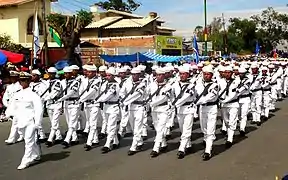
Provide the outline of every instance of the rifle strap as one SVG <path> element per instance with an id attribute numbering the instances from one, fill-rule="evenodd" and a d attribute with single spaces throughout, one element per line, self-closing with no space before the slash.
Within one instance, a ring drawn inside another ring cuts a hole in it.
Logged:
<path id="1" fill-rule="evenodd" d="M 205 87 L 202 93 L 198 96 L 197 97 L 194 103 L 196 104 L 200 99 L 203 95 L 207 94 L 208 90 L 211 86 L 213 83 L 210 83 L 206 86 Z"/>

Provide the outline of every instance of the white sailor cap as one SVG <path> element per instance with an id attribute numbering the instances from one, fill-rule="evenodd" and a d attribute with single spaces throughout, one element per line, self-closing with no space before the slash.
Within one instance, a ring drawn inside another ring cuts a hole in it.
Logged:
<path id="1" fill-rule="evenodd" d="M 163 68 L 157 68 L 156 70 L 156 74 L 165 74 L 166 72 L 167 71 Z"/>
<path id="2" fill-rule="evenodd" d="M 79 67 L 76 65 L 72 65 L 69 67 L 73 70 L 79 70 Z"/>
<path id="3" fill-rule="evenodd" d="M 138 65 L 137 68 L 139 68 L 140 71 L 145 71 L 146 67 L 145 65 Z"/>
<path id="4" fill-rule="evenodd" d="M 87 68 L 88 64 L 86 64 L 82 66 L 83 70 L 87 70 Z"/>
<path id="5" fill-rule="evenodd" d="M 86 70 L 89 71 L 97 71 L 97 67 L 94 65 L 86 65 Z"/>
<path id="6" fill-rule="evenodd" d="M 14 76 L 19 76 L 19 73 L 16 71 L 9 71 L 10 76 L 16 77 Z"/>
<path id="7" fill-rule="evenodd" d="M 221 65 L 218 66 L 218 71 L 220 72 L 224 72 L 225 71 L 225 67 Z"/>
<path id="8" fill-rule="evenodd" d="M 187 66 L 180 66 L 179 68 L 179 72 L 182 73 L 189 73 L 190 72 L 190 68 Z"/>
<path id="9" fill-rule="evenodd" d="M 197 66 L 199 67 L 203 67 L 204 66 L 203 63 L 198 63 Z"/>
<path id="10" fill-rule="evenodd" d="M 180 67 L 178 65 L 174 65 L 174 69 L 178 69 Z"/>
<path id="11" fill-rule="evenodd" d="M 246 73 L 247 71 L 244 67 L 240 67 L 238 70 L 239 73 Z"/>
<path id="12" fill-rule="evenodd" d="M 267 71 L 269 69 L 265 66 L 260 69 L 263 71 Z"/>
<path id="13" fill-rule="evenodd" d="M 71 73 L 72 71 L 72 70 L 70 66 L 67 66 L 63 68 L 63 72 L 66 73 Z"/>
<path id="14" fill-rule="evenodd" d="M 239 66 L 233 66 L 233 70 L 239 70 Z"/>
<path id="15" fill-rule="evenodd" d="M 192 71 L 193 70 L 197 70 L 198 68 L 199 67 L 195 64 L 191 66 Z"/>
<path id="16" fill-rule="evenodd" d="M 38 75 L 39 75 L 40 77 L 41 73 L 38 69 L 33 69 L 35 70 L 32 70 L 31 74 Z"/>
<path id="17" fill-rule="evenodd" d="M 31 78 L 31 74 L 28 73 L 23 71 L 24 72 L 20 72 L 19 75 L 19 79 L 30 79 Z"/>
<path id="18" fill-rule="evenodd" d="M 100 66 L 99 69 L 100 72 L 104 72 L 108 69 L 107 66 Z"/>
<path id="19" fill-rule="evenodd" d="M 259 68 L 257 63 L 252 63 L 251 68 Z"/>
<path id="20" fill-rule="evenodd" d="M 140 68 L 136 67 L 131 70 L 131 74 L 140 74 L 141 72 Z"/>
<path id="21" fill-rule="evenodd" d="M 154 71 L 159 68 L 157 65 L 154 65 L 150 68 Z"/>
<path id="22" fill-rule="evenodd" d="M 119 73 L 126 73 L 127 69 L 123 67 L 119 69 L 116 71 Z"/>
<path id="23" fill-rule="evenodd" d="M 48 73 L 57 73 L 57 69 L 55 67 L 52 67 L 48 68 Z"/>
<path id="24" fill-rule="evenodd" d="M 131 67 L 127 65 L 126 64 L 123 68 L 127 70 L 125 71 L 130 70 L 131 70 Z"/>
<path id="25" fill-rule="evenodd" d="M 202 70 L 203 72 L 214 73 L 214 71 L 212 67 L 213 66 L 207 65 L 209 66 L 204 66 Z"/>
<path id="26" fill-rule="evenodd" d="M 269 64 L 268 67 L 270 69 L 274 69 L 276 67 L 272 64 Z"/>
<path id="27" fill-rule="evenodd" d="M 171 68 L 167 66 L 163 67 L 162 66 L 162 70 L 163 70 L 167 73 L 169 73 Z"/>
<path id="28" fill-rule="evenodd" d="M 116 75 L 117 73 L 116 74 L 116 69 L 114 67 L 110 67 L 106 70 L 106 74 Z"/>
<path id="29" fill-rule="evenodd" d="M 225 66 L 225 71 L 233 71 L 233 68 L 230 66 Z"/>

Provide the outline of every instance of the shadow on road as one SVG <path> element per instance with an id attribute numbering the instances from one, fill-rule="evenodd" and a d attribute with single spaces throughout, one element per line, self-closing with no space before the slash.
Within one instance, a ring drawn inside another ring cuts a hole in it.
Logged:
<path id="1" fill-rule="evenodd" d="M 68 151 L 60 151 L 62 152 L 55 153 L 45 154 L 41 156 L 41 162 L 39 163 L 43 163 L 49 161 L 58 161 L 66 158 L 70 156 L 70 152 Z"/>

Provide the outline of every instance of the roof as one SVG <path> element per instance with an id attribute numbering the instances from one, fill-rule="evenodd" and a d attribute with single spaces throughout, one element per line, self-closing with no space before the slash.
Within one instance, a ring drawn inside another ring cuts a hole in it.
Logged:
<path id="1" fill-rule="evenodd" d="M 87 28 L 99 28 L 110 24 L 114 22 L 123 18 L 124 17 L 117 16 L 115 17 L 106 17 L 98 21 L 93 22 L 86 27 Z"/>
<path id="2" fill-rule="evenodd" d="M 0 0 L 0 7 L 6 6 L 17 5 L 33 1 L 35 0 Z"/>
<path id="3" fill-rule="evenodd" d="M 175 31 L 176 31 L 176 29 L 170 28 L 169 27 L 157 26 L 157 29 L 162 30 Z"/>
<path id="4" fill-rule="evenodd" d="M 115 10 L 109 10 L 107 11 L 113 13 L 117 14 L 131 17 L 138 18 L 143 18 L 143 16 L 138 15 L 126 12 Z"/>
<path id="5" fill-rule="evenodd" d="M 159 18 L 160 17 L 155 17 L 157 18 L 151 18 L 135 19 L 123 19 L 106 27 L 105 28 L 105 29 L 109 29 L 124 28 L 131 28 L 142 27 Z"/>
<path id="6" fill-rule="evenodd" d="M 20 5 L 26 3 L 36 1 L 34 0 L 0 0 L 0 7 L 10 6 L 15 5 Z M 56 0 L 51 0 L 51 2 L 58 1 Z"/>

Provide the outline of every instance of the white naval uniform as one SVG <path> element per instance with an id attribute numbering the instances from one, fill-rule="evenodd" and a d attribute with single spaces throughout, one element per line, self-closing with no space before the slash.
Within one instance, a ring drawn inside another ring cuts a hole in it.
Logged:
<path id="1" fill-rule="evenodd" d="M 288 68 L 287 66 L 284 70 L 283 77 L 283 93 L 286 97 L 288 93 Z"/>
<path id="2" fill-rule="evenodd" d="M 18 83 L 20 82 L 18 82 L 11 84 L 7 85 L 5 92 L 2 99 L 3 105 L 8 108 L 11 102 L 11 100 L 16 92 L 19 92 L 22 88 L 22 86 Z M 21 141 L 23 140 L 23 136 L 19 130 L 18 132 L 17 123 L 17 119 L 14 117 L 13 116 L 11 126 L 10 133 L 7 140 L 4 141 L 7 143 L 15 143 L 18 133 L 19 135 L 17 141 Z M 5 116 L 9 117 L 8 115 Z"/>
<path id="3" fill-rule="evenodd" d="M 100 111 L 99 116 L 101 119 L 102 120 L 101 125 L 101 134 L 107 134 L 107 124 L 108 120 L 106 118 L 105 113 L 103 107 L 104 109 L 103 105 L 104 107 L 104 103 L 101 102 L 100 105 Z M 104 91 L 107 86 L 108 81 L 105 79 L 103 78 L 105 77 L 99 77 L 99 78 L 101 82 L 100 93 L 102 93 Z"/>
<path id="4" fill-rule="evenodd" d="M 168 116 L 169 112 L 169 109 L 171 109 L 171 101 L 170 103 L 172 92 L 171 94 L 171 89 L 172 87 L 170 83 L 164 85 L 160 85 L 155 81 L 150 84 L 150 95 L 156 94 L 152 97 L 152 100 L 150 104 L 150 105 L 152 109 L 152 114 L 151 112 L 154 127 L 156 131 L 156 136 L 154 142 L 153 151 L 159 153 L 160 147 L 167 147 L 167 144 L 165 136 L 166 136 L 165 130 L 167 127 L 167 122 L 172 119 L 169 118 L 172 118 Z M 157 93 L 155 92 L 160 91 Z"/>
<path id="5" fill-rule="evenodd" d="M 148 84 L 147 80 L 143 79 L 142 81 L 137 84 L 131 81 L 131 82 L 126 84 L 127 90 L 130 94 L 124 99 L 123 104 L 124 106 L 128 106 L 129 116 L 129 121 L 131 125 L 133 132 L 133 141 L 130 150 L 134 152 L 137 151 L 137 146 L 141 146 L 143 145 L 143 141 L 142 137 L 143 135 L 143 131 L 145 131 L 145 128 L 143 128 L 145 119 L 145 111 L 144 102 L 149 92 L 147 88 Z"/>
<path id="6" fill-rule="evenodd" d="M 237 92 L 239 96 L 239 111 L 238 115 L 240 123 L 240 131 L 244 131 L 245 133 L 245 129 L 247 124 L 247 116 L 249 111 L 251 100 L 251 95 L 249 90 L 251 83 L 251 78 L 245 77 L 242 79 L 240 79 L 240 84 L 237 90 Z"/>
<path id="7" fill-rule="evenodd" d="M 270 106 L 271 100 L 271 89 L 270 80 L 271 80 L 270 76 L 267 75 L 265 76 L 262 75 L 262 107 L 261 105 L 262 109 L 261 115 L 267 118 L 269 117 Z"/>
<path id="8" fill-rule="evenodd" d="M 45 94 L 43 97 L 44 97 L 44 101 L 46 101 L 46 106 L 48 115 L 50 120 L 51 126 L 51 128 L 49 136 L 47 141 L 49 142 L 53 142 L 55 136 L 56 136 L 55 140 L 62 140 L 62 137 L 59 125 L 60 123 L 60 118 L 62 111 L 62 103 L 60 102 L 55 103 L 55 98 L 58 97 L 63 90 L 61 84 L 60 80 L 56 79 L 52 79 L 54 80 L 48 80 L 49 85 L 49 89 Z"/>
<path id="9" fill-rule="evenodd" d="M 283 77 L 283 68 L 281 67 L 279 67 L 276 72 L 278 76 L 277 77 L 277 96 L 278 100 L 282 99 L 283 98 L 282 95 L 282 91 Z"/>
<path id="10" fill-rule="evenodd" d="M 80 106 L 80 109 L 78 121 L 77 130 L 82 130 L 87 133 L 89 130 L 89 122 L 88 122 L 85 114 L 84 109 L 83 110 Z M 82 75 L 78 75 L 76 78 L 76 80 L 78 80 L 80 82 L 79 93 L 80 94 L 84 91 L 86 86 L 87 86 L 88 81 L 86 77 Z"/>
<path id="11" fill-rule="evenodd" d="M 88 83 L 84 91 L 85 91 L 84 94 L 82 94 L 79 100 L 80 104 L 84 103 L 84 109 L 85 115 L 87 119 L 87 123 L 89 123 L 89 132 L 86 144 L 90 146 L 92 146 L 93 143 L 99 143 L 98 136 L 97 128 L 98 114 L 100 109 L 99 108 L 100 104 L 95 102 L 95 99 L 98 97 L 100 88 L 100 83 L 101 83 L 98 78 L 91 78 L 93 79 L 88 79 Z"/>
<path id="12" fill-rule="evenodd" d="M 68 130 L 64 141 L 69 144 L 72 138 L 73 143 L 74 142 L 79 141 L 76 133 L 78 120 L 80 111 L 80 106 L 77 100 L 79 95 L 79 91 L 80 83 L 78 80 L 74 79 L 67 80 L 63 79 L 62 82 L 63 89 L 67 91 L 64 92 L 63 98 L 62 96 L 56 103 L 63 101 L 64 101 L 64 112 L 66 119 L 67 124 L 68 126 Z"/>
<path id="13" fill-rule="evenodd" d="M 179 83 L 174 83 L 173 90 L 173 92 L 176 98 L 174 99 L 178 99 L 175 104 L 175 106 L 177 109 L 177 117 L 181 133 L 180 144 L 178 151 L 185 153 L 186 149 L 191 147 L 191 142 L 190 138 L 192 133 L 193 120 L 195 111 L 196 110 L 193 104 L 194 98 L 195 100 L 195 95 L 194 84 L 183 82 L 177 82 Z M 182 95 L 180 94 L 183 93 Z"/>
<path id="14" fill-rule="evenodd" d="M 275 110 L 275 106 L 277 99 L 277 81 L 278 75 L 274 69 L 274 72 L 273 72 L 269 74 L 270 78 L 271 94 L 270 110 Z"/>
<path id="15" fill-rule="evenodd" d="M 175 107 L 172 107 L 172 106 L 166 111 L 170 112 L 168 114 L 168 120 L 167 120 L 165 132 L 166 136 L 169 135 L 171 135 L 171 127 L 175 126 L 174 125 L 174 120 L 176 115 L 176 111 Z M 178 82 L 176 78 L 177 77 L 173 77 L 169 79 L 167 86 L 173 87 L 173 84 L 176 82 Z M 171 103 L 173 98 L 174 98 L 173 96 L 173 92 L 170 96 L 170 97 Z"/>
<path id="16" fill-rule="evenodd" d="M 32 82 L 30 83 L 30 87 L 32 90 L 34 92 L 39 95 L 42 101 L 42 105 L 44 110 L 44 102 L 43 97 L 41 97 L 42 95 L 48 87 L 47 86 L 47 82 L 42 80 L 38 81 L 40 82 Z M 42 140 L 47 138 L 46 137 L 44 130 L 43 129 L 43 127 L 41 123 L 41 127 L 39 127 L 38 132 L 40 137 L 38 138 Z M 42 113 L 42 117 L 43 119 L 43 115 Z M 42 120 L 40 121 L 42 122 Z"/>
<path id="17" fill-rule="evenodd" d="M 29 88 L 26 88 L 16 93 L 12 99 L 11 103 L 7 110 L 7 114 L 10 116 L 14 116 L 17 120 L 17 127 L 22 133 L 24 137 L 25 145 L 25 152 L 20 165 L 17 169 L 22 169 L 26 167 L 35 160 L 40 158 L 40 150 L 38 144 L 37 146 L 36 129 L 40 128 L 42 118 L 43 110 L 41 99 L 38 95 Z"/>
<path id="18" fill-rule="evenodd" d="M 236 79 L 232 79 L 228 81 L 230 82 L 225 81 L 221 81 L 220 86 L 219 98 L 221 103 L 221 107 L 223 122 L 227 130 L 227 134 L 228 136 L 227 141 L 232 143 L 233 141 L 234 131 L 236 130 L 237 124 L 238 115 L 239 103 L 238 94 L 236 90 L 240 83 L 238 78 Z"/>
<path id="19" fill-rule="evenodd" d="M 250 91 L 252 92 L 251 101 L 251 111 L 253 118 L 252 122 L 261 122 L 260 117 L 261 119 L 261 111 L 262 93 L 261 80 L 261 76 L 259 75 L 253 75 L 252 84 L 251 82 Z"/>
<path id="20" fill-rule="evenodd" d="M 107 122 L 107 137 L 106 142 L 104 146 L 105 147 L 109 148 L 111 151 L 111 146 L 112 142 L 115 145 L 119 145 L 119 141 L 117 135 L 117 122 L 119 118 L 120 113 L 119 104 L 119 90 L 120 90 L 118 82 L 108 82 L 104 84 L 106 85 L 101 93 L 104 92 L 102 96 L 98 99 L 96 103 L 104 103 L 103 109 L 104 115 L 104 117 Z"/>
<path id="21" fill-rule="evenodd" d="M 205 153 L 207 153 L 211 155 L 211 153 L 213 142 L 216 138 L 215 134 L 217 117 L 218 107 L 217 108 L 218 100 L 219 87 L 218 83 L 211 81 L 213 82 L 205 82 L 201 81 L 201 82 L 198 81 L 197 85 L 196 83 L 195 89 L 196 95 L 199 99 L 196 105 L 200 105 L 199 110 L 199 117 L 201 129 L 204 135 L 204 140 L 206 144 L 205 149 Z M 202 94 L 204 90 L 204 89 L 209 86 L 206 93 Z M 199 96 L 202 95 L 201 97 Z"/>

